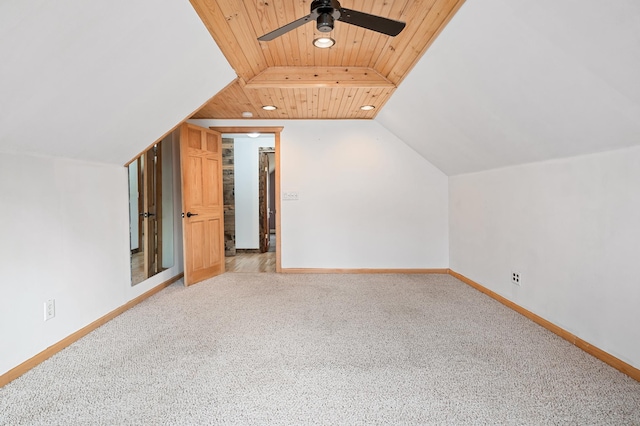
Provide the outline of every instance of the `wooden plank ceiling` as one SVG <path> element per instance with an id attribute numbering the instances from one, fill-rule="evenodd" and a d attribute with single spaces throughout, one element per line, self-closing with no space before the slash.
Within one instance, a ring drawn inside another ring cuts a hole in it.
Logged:
<path id="1" fill-rule="evenodd" d="M 329 49 L 319 49 L 312 45 L 313 38 L 323 33 L 317 31 L 315 22 L 310 22 L 269 42 L 258 42 L 258 37 L 310 13 L 311 0 L 190 0 L 196 10 L 238 77 L 191 118 L 239 119 L 245 111 L 260 119 L 370 119 L 374 117 L 465 0 L 341 0 L 342 7 L 406 22 L 406 27 L 398 36 L 392 37 L 337 21 L 330 35 L 337 43 Z M 262 105 L 276 105 L 275 111 L 263 111 Z M 375 110 L 361 111 L 361 105 L 375 105 Z"/>

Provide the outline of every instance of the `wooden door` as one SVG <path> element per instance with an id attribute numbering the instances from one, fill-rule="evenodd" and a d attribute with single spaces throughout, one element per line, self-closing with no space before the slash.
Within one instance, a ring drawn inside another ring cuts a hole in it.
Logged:
<path id="1" fill-rule="evenodd" d="M 162 219 L 161 198 L 161 185 L 162 181 L 161 166 L 161 161 L 159 145 L 155 145 L 144 154 L 143 181 L 143 190 L 144 206 L 143 213 L 144 223 L 143 227 L 144 231 L 144 260 L 146 279 L 161 271 L 162 247 L 161 240 L 162 242 L 161 228 L 160 224 Z"/>
<path id="2" fill-rule="evenodd" d="M 266 152 L 260 152 L 259 159 L 259 191 L 258 189 L 259 199 L 259 249 L 262 254 L 269 250 L 269 236 L 268 201 L 267 203 L 268 195 L 269 161 L 268 156 Z"/>
<path id="3" fill-rule="evenodd" d="M 184 283 L 188 286 L 224 272 L 224 232 L 221 135 L 217 132 L 189 124 L 185 124 L 181 126 L 180 138 L 183 214 L 184 272 Z"/>

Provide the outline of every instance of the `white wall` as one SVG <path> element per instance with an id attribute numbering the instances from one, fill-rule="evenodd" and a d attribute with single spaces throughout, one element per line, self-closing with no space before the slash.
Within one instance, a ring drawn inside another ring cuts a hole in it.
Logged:
<path id="1" fill-rule="evenodd" d="M 259 152 L 259 147 L 275 147 L 274 137 L 247 138 L 234 137 L 234 145 L 235 219 L 236 249 L 259 249 L 259 196 L 258 192 L 259 186 L 258 178 Z"/>
<path id="2" fill-rule="evenodd" d="M 450 178 L 450 268 L 464 275 L 630 364 L 640 368 L 640 275 L 637 268 L 640 252 L 640 147 L 611 152 L 511 167 Z M 520 287 L 510 284 L 511 271 L 521 271 L 523 279 Z"/>
<path id="3" fill-rule="evenodd" d="M 281 192 L 299 192 L 299 201 L 281 201 L 281 252 L 283 268 L 448 268 L 448 204 L 447 177 L 375 121 L 338 120 L 334 121 L 191 120 L 196 124 L 203 126 L 285 126 L 281 136 Z"/>
<path id="4" fill-rule="evenodd" d="M 156 285 L 181 272 L 182 261 L 172 268 L 136 286 L 131 288 L 129 256 L 129 216 L 127 171 L 125 167 L 80 161 L 18 154 L 2 153 L 0 157 L 0 232 L 1 238 L 0 267 L 2 274 L 0 305 L 0 375 Z M 43 303 L 49 299 L 56 299 L 56 317 L 46 322 L 43 318 Z"/>

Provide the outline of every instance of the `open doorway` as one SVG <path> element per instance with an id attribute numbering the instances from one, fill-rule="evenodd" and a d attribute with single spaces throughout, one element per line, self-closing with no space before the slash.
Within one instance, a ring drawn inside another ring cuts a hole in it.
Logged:
<path id="1" fill-rule="evenodd" d="M 230 272 L 279 272 L 278 209 L 278 184 L 279 180 L 277 151 L 279 139 L 279 132 L 254 132 L 250 129 L 242 130 L 236 128 L 231 132 L 215 129 L 222 132 L 224 210 L 225 214 L 225 271 Z"/>

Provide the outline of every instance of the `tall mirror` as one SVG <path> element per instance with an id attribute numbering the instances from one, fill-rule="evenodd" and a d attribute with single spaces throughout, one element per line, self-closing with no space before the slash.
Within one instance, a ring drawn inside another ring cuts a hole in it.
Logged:
<path id="1" fill-rule="evenodd" d="M 174 222 L 173 195 L 173 159 L 171 134 L 169 136 L 153 146 L 128 165 L 129 182 L 131 273 L 132 286 L 139 283 L 172 266 L 174 262 L 173 226 Z"/>

